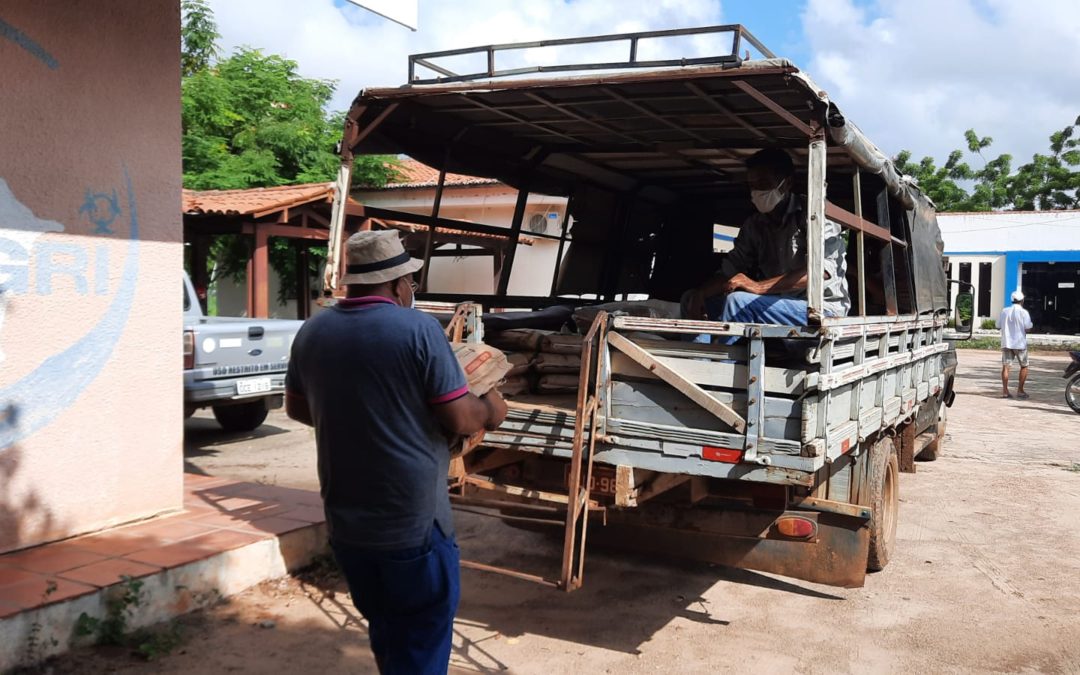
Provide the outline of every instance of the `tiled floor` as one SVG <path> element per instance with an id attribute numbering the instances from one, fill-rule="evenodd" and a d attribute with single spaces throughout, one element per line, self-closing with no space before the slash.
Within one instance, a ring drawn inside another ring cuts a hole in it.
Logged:
<path id="1" fill-rule="evenodd" d="M 184 508 L 180 513 L 21 551 L 0 555 L 0 618 L 31 608 L 76 597 L 119 582 L 123 576 L 140 577 L 199 560 L 264 539 L 268 539 L 323 521 L 321 499 L 317 493 L 281 487 L 238 482 L 186 473 Z"/>

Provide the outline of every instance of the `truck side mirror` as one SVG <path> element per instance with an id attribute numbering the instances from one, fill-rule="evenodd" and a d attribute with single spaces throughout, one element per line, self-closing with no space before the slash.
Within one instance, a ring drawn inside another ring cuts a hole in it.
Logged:
<path id="1" fill-rule="evenodd" d="M 974 320 L 974 309 L 973 311 L 974 298 L 973 294 L 969 292 L 962 292 L 957 296 L 954 313 L 955 327 L 958 332 L 971 332 Z"/>
<path id="2" fill-rule="evenodd" d="M 955 281 L 949 283 L 957 283 L 963 289 L 956 296 L 954 301 L 952 319 L 952 330 L 946 332 L 945 338 L 952 340 L 967 340 L 972 338 L 974 319 L 974 301 L 973 288 L 970 283 Z"/>

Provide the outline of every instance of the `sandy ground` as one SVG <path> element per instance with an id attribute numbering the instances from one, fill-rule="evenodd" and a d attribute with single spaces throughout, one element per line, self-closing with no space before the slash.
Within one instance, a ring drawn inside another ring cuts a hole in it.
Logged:
<path id="1" fill-rule="evenodd" d="M 1080 672 L 1080 486 L 1080 417 L 1063 405 L 1062 356 L 1033 357 L 1028 401 L 1000 400 L 998 353 L 961 352 L 958 403 L 952 408 L 943 458 L 901 476 L 901 508 L 896 555 L 886 570 L 870 576 L 862 589 L 835 589 L 753 572 L 591 551 L 584 588 L 568 595 L 511 579 L 463 570 L 463 595 L 457 622 L 451 672 L 570 673 L 709 672 Z M 224 605 L 183 622 L 184 647 L 148 665 L 119 655 L 83 650 L 56 665 L 57 672 L 373 672 L 364 625 L 334 574 L 316 574 L 305 581 L 288 579 L 254 588 Z M 315 487 L 312 433 L 275 413 L 260 433 L 240 437 L 224 435 L 209 418 L 198 417 L 187 422 L 187 470 L 307 488 Z M 515 530 L 498 521 L 458 514 L 459 541 L 465 556 L 552 571 L 558 565 L 560 542 L 542 535 Z"/>

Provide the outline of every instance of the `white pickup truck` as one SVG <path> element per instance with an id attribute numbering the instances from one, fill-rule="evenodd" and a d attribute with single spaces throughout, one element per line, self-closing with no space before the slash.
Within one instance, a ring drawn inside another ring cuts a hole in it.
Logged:
<path id="1" fill-rule="evenodd" d="M 285 376 L 292 342 L 303 321 L 295 320 L 210 317 L 204 315 L 189 277 L 184 273 L 184 321 L 183 344 L 184 374 L 184 413 L 187 418 L 198 408 L 211 407 L 218 423 L 227 431 L 251 431 L 264 422 L 269 410 L 282 406 Z"/>

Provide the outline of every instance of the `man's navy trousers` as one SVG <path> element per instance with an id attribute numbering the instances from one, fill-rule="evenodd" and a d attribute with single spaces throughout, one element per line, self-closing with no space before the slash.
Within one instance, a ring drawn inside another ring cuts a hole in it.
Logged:
<path id="1" fill-rule="evenodd" d="M 433 675 L 447 673 L 451 644 L 453 621 L 460 596 L 459 551 L 453 537 L 446 537 L 434 523 L 429 546 L 391 551 L 374 551 L 332 542 L 335 557 L 346 579 L 355 606 L 368 621 L 370 644 L 380 672 L 386 675 Z"/>

